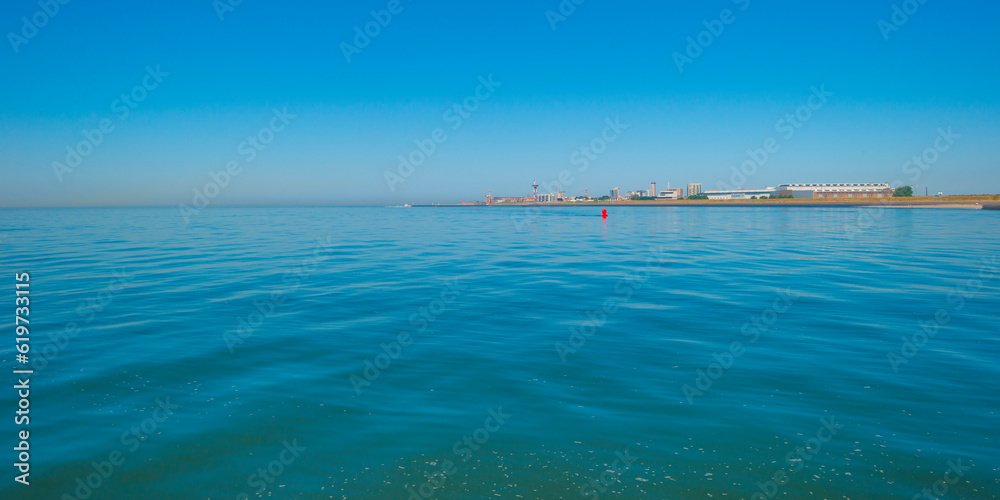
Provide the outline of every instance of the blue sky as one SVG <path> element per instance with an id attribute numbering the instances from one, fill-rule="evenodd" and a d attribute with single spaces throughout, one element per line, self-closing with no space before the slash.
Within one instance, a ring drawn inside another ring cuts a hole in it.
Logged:
<path id="1" fill-rule="evenodd" d="M 1000 6 L 992 2 L 899 0 L 816 2 L 723 0 L 702 2 L 518 1 L 431 2 L 422 0 L 334 2 L 243 2 L 230 8 L 227 1 L 123 2 L 69 1 L 50 16 L 36 0 L 9 0 L 0 8 L 5 44 L 0 47 L 0 206 L 190 205 L 207 190 L 213 205 L 332 204 L 390 204 L 481 199 L 490 188 L 495 195 L 528 195 L 533 179 L 555 187 L 563 170 L 572 175 L 562 186 L 567 193 L 605 194 L 613 186 L 624 190 L 699 182 L 708 189 L 734 183 L 752 188 L 788 182 L 895 182 L 952 194 L 1000 193 L 1000 52 L 1000 33 L 995 28 Z M 433 150 L 419 166 L 399 169 L 399 156 L 420 158 L 418 142 Z M 778 121 L 796 112 L 806 118 L 789 138 Z M 368 25 L 374 37 L 345 57 L 345 48 Z M 763 161 L 745 164 L 769 140 L 778 148 Z M 589 145 L 600 149 L 581 171 L 578 150 Z M 814 89 L 823 89 L 828 97 L 808 108 Z M 378 25 L 370 12 L 396 9 Z M 674 53 L 695 55 L 679 70 Z M 606 132 L 608 120 L 622 124 L 613 135 Z M 915 156 L 927 157 L 922 168 L 908 162 Z"/>

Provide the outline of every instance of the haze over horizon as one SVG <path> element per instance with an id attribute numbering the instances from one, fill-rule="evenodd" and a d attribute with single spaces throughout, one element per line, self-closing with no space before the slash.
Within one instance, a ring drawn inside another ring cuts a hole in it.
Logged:
<path id="1" fill-rule="evenodd" d="M 1000 194 L 1000 97 L 1000 34 L 992 27 L 1000 12 L 996 3 L 882 0 L 804 5 L 789 1 L 721 0 L 699 4 L 589 1 L 485 2 L 451 5 L 405 0 L 379 0 L 342 4 L 268 4 L 202 0 L 155 4 L 16 1 L 3 6 L 0 93 L 5 96 L 0 118 L 0 207 L 190 205 L 207 184 L 221 186 L 210 205 L 382 205 L 479 200 L 491 189 L 495 196 L 527 196 L 532 182 L 600 196 L 617 186 L 623 191 L 696 182 L 711 190 L 724 185 L 762 187 L 788 182 L 892 182 L 952 194 Z M 416 163 L 400 168 L 400 156 Z M 573 179 L 558 181 L 565 169 Z"/>

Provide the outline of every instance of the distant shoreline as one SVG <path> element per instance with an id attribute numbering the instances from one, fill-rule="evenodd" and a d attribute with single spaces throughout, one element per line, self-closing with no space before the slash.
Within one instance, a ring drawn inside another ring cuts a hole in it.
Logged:
<path id="1" fill-rule="evenodd" d="M 412 207 L 424 208 L 443 207 L 587 207 L 595 208 L 624 207 L 782 207 L 786 208 L 803 207 L 815 208 L 820 207 L 875 207 L 898 208 L 936 208 L 1000 210 L 1000 199 L 996 196 L 955 196 L 953 197 L 924 197 L 888 198 L 865 200 L 831 199 L 798 199 L 718 200 L 674 200 L 640 201 L 616 201 L 529 203 L 506 203 L 486 204 L 481 202 L 453 204 L 416 204 Z"/>

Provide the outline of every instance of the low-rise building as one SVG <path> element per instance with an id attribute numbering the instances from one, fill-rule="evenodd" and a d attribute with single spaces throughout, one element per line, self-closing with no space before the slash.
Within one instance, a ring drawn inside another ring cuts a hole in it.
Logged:
<path id="1" fill-rule="evenodd" d="M 781 195 L 797 198 L 874 198 L 891 197 L 894 192 L 889 183 L 809 183 L 807 184 L 783 184 L 778 186 Z"/>
<path id="2" fill-rule="evenodd" d="M 744 189 L 722 190 L 709 190 L 702 192 L 711 200 L 763 198 L 768 198 L 779 193 L 778 189 L 771 187 L 767 187 L 762 189 L 756 189 L 750 188 Z"/>
<path id="3" fill-rule="evenodd" d="M 657 199 L 676 200 L 683 198 L 683 188 L 669 188 L 660 191 L 657 195 Z"/>

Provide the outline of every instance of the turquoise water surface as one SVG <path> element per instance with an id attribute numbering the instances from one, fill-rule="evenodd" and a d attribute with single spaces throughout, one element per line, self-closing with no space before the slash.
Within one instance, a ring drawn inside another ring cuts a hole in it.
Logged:
<path id="1" fill-rule="evenodd" d="M 13 482 L 18 469 L 9 466 L 0 493 L 4 499 L 359 498 L 712 498 L 991 499 L 1000 497 L 1000 211 L 854 208 L 611 208 L 603 221 L 598 207 L 560 208 L 221 208 L 204 210 L 186 223 L 174 209 L 0 210 L 0 245 L 9 313 L 14 309 L 15 273 L 31 273 L 31 424 L 13 425 L 17 398 L 14 321 L 10 321 L 0 355 L 10 385 L 0 395 L 5 463 L 13 463 L 17 429 L 31 430 L 31 485 Z"/>

